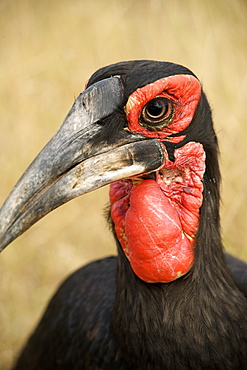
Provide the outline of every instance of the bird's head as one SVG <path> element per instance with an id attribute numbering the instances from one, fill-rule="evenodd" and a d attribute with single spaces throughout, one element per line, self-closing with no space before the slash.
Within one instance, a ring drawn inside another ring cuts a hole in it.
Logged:
<path id="1" fill-rule="evenodd" d="M 73 106 L 58 131 L 34 160 L 13 189 L 0 211 L 0 248 L 4 249 L 7 245 L 45 215 L 71 199 L 110 183 L 110 194 L 111 214 L 117 238 L 133 270 L 138 277 L 147 282 L 170 282 L 187 273 L 193 264 L 201 218 L 210 214 L 218 223 L 218 191 L 219 173 L 217 157 L 217 141 L 213 128 L 210 109 L 199 81 L 191 71 L 177 64 L 152 61 L 131 61 L 114 64 L 100 69 L 91 76 L 87 83 L 85 91 L 76 99 Z"/>

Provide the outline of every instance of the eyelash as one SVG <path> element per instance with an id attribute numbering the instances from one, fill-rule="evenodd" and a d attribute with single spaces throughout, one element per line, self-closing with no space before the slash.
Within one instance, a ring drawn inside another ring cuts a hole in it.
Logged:
<path id="1" fill-rule="evenodd" d="M 160 96 L 162 97 L 157 97 L 148 102 L 143 108 L 141 114 L 140 121 L 140 125 L 152 131 L 157 131 L 168 125 L 168 124 L 172 119 L 174 115 L 174 102 L 167 98 Z"/>

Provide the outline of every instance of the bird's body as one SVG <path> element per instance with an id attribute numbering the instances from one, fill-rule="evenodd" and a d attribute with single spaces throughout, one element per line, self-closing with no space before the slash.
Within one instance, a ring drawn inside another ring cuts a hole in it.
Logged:
<path id="1" fill-rule="evenodd" d="M 41 321 L 24 350 L 15 369 L 19 370 L 30 369 L 132 369 L 244 369 L 246 362 L 246 330 L 241 319 L 243 312 L 246 312 L 246 302 L 233 286 L 230 292 L 227 281 L 211 281 L 205 275 L 201 282 L 195 280 L 193 285 L 190 277 L 185 281 L 176 280 L 176 288 L 163 284 L 147 285 L 137 278 L 126 263 L 118 271 L 122 278 L 117 279 L 117 257 L 110 257 L 92 263 L 78 270 L 63 283 L 51 301 Z M 236 298 L 229 303 L 229 296 Z M 217 288 L 221 296 L 217 297 Z"/>
<path id="2" fill-rule="evenodd" d="M 78 270 L 63 283 L 51 301 L 44 315 L 18 360 L 15 369 L 163 369 L 247 369 L 247 266 L 243 262 L 224 254 L 220 233 L 219 206 L 219 192 L 220 178 L 217 141 L 213 127 L 210 108 L 199 82 L 193 73 L 184 67 L 175 64 L 150 61 L 121 62 L 101 69 L 90 78 L 85 91 L 78 99 L 58 132 L 42 151 L 24 175 L 3 207 L 2 248 L 48 212 L 72 198 L 110 182 L 110 221 L 118 248 L 118 256 L 94 262 Z M 43 162 L 49 156 L 51 164 L 44 170 Z M 19 193 L 25 194 L 20 201 Z"/>

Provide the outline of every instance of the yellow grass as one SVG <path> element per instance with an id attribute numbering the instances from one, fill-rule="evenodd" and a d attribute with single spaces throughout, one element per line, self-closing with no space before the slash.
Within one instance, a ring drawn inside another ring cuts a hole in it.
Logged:
<path id="1" fill-rule="evenodd" d="M 247 190 L 247 33 L 247 4 L 245 0 L 200 1 L 196 0 L 114 0 L 101 1 L 65 0 L 44 1 L 21 0 L 1 0 L 0 8 L 0 203 L 5 199 L 13 185 L 37 153 L 56 130 L 69 110 L 75 97 L 82 91 L 86 80 L 95 70 L 104 65 L 122 60 L 137 59 L 152 59 L 172 61 L 182 64 L 193 70 L 202 81 L 213 109 L 216 129 L 220 140 L 223 178 L 222 234 L 226 248 L 247 261 L 247 216 L 246 212 Z M 107 188 L 96 191 L 69 203 L 49 215 L 11 245 L 0 255 L 0 369 L 8 369 L 55 288 L 71 271 L 93 259 L 115 253 L 114 243 L 102 216 L 102 209 L 107 200 Z"/>

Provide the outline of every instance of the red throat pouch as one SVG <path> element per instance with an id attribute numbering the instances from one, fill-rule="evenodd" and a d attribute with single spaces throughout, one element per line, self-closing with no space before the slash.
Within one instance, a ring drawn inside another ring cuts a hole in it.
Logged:
<path id="1" fill-rule="evenodd" d="M 193 263 L 195 239 L 199 221 L 199 212 L 202 202 L 202 193 L 203 189 L 202 180 L 205 169 L 205 155 L 202 144 L 191 142 L 176 150 L 174 163 L 166 159 L 164 165 L 156 174 L 156 179 L 137 179 L 121 180 L 111 184 L 110 189 L 111 214 L 114 224 L 116 234 L 133 270 L 140 279 L 152 283 L 173 281 L 188 272 Z"/>

